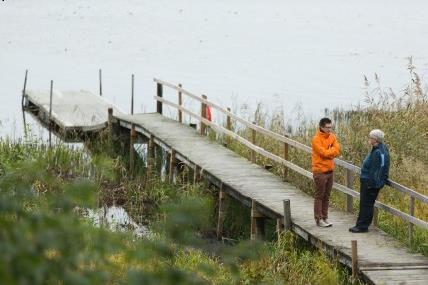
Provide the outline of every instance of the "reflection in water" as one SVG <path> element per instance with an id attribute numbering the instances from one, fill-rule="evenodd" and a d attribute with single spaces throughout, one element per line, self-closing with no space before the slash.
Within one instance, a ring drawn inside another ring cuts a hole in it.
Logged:
<path id="1" fill-rule="evenodd" d="M 140 238 L 150 236 L 150 232 L 148 228 L 142 225 L 138 225 L 128 214 L 122 207 L 112 205 L 111 207 L 100 208 L 96 210 L 90 209 L 82 209 L 83 216 L 90 219 L 96 226 L 104 226 L 109 229 L 113 231 L 117 231 L 124 232 L 129 231 L 134 233 L 134 235 Z"/>

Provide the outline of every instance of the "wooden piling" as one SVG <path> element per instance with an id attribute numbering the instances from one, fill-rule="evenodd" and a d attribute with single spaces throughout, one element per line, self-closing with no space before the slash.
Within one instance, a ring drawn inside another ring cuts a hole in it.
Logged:
<path id="1" fill-rule="evenodd" d="M 131 124 L 130 137 L 130 155 L 129 159 L 130 167 L 130 172 L 132 178 L 134 174 L 135 162 L 135 151 L 134 146 L 136 139 L 136 137 L 135 124 Z M 132 116 L 134 112 L 134 74 L 132 74 L 131 83 L 131 105 L 130 110 Z"/>
<path id="2" fill-rule="evenodd" d="M 408 230 L 409 239 L 409 243 L 410 247 L 413 243 L 414 231 L 414 225 L 411 223 L 409 223 Z M 414 216 L 415 204 L 415 198 L 414 196 L 410 196 L 409 211 L 409 215 Z"/>
<path id="3" fill-rule="evenodd" d="M 51 120 L 52 114 L 52 109 L 53 91 L 53 80 L 51 80 L 50 85 L 50 95 L 49 112 L 49 117 L 48 121 L 49 129 L 49 146 L 51 149 L 52 145 L 51 139 L 52 141 L 52 134 L 51 136 L 52 130 L 52 124 Z"/>
<path id="4" fill-rule="evenodd" d="M 201 178 L 201 173 L 200 175 L 201 170 L 200 166 L 196 165 L 195 166 L 193 176 L 193 184 L 195 184 L 199 183 Z"/>
<path id="5" fill-rule="evenodd" d="M 200 111 L 201 117 L 205 119 L 206 117 L 206 111 L 207 105 L 203 102 L 201 102 L 201 109 Z M 206 131 L 206 126 L 201 120 L 200 125 L 200 133 L 201 135 L 205 135 Z M 206 95 L 202 95 L 202 99 L 207 99 L 207 97 Z"/>
<path id="6" fill-rule="evenodd" d="M 346 186 L 351 189 L 353 189 L 353 173 L 350 169 L 346 169 Z M 346 208 L 347 212 L 352 213 L 353 213 L 353 198 L 351 195 L 347 194 L 346 195 Z"/>
<path id="7" fill-rule="evenodd" d="M 284 231 L 290 231 L 291 229 L 292 224 L 291 221 L 291 204 L 289 199 L 285 199 L 284 201 L 283 199 L 283 219 Z"/>
<path id="8" fill-rule="evenodd" d="M 264 216 L 257 211 L 256 201 L 253 198 L 251 206 L 251 240 L 262 239 L 264 239 L 263 238 L 265 234 L 265 225 Z"/>
<path id="9" fill-rule="evenodd" d="M 251 143 L 255 145 L 256 143 L 256 131 L 253 129 L 251 129 Z M 256 163 L 256 154 L 255 150 L 251 149 L 251 161 L 252 163 Z M 256 123 L 257 122 L 253 122 L 254 126 Z"/>
<path id="10" fill-rule="evenodd" d="M 150 135 L 149 143 L 147 151 L 147 174 L 150 175 L 152 174 L 154 165 L 154 157 L 155 147 L 154 136 L 152 135 Z"/>
<path id="11" fill-rule="evenodd" d="M 219 239 L 220 240 L 222 236 L 223 232 L 223 226 L 224 220 L 225 214 L 224 216 L 225 210 L 225 200 L 226 194 L 223 190 L 223 183 L 221 183 L 220 186 L 219 192 L 218 211 L 217 230 L 216 229 L 217 239 Z"/>
<path id="12" fill-rule="evenodd" d="M 352 253 L 351 257 L 352 267 L 352 276 L 354 280 L 358 277 L 358 253 L 357 244 L 357 240 L 352 240 L 351 243 L 351 247 Z"/>
<path id="13" fill-rule="evenodd" d="M 99 69 L 99 95 L 102 96 L 102 71 L 103 70 Z"/>
<path id="14" fill-rule="evenodd" d="M 284 219 L 278 218 L 276 220 L 276 227 L 277 239 L 279 242 L 281 234 L 284 231 L 283 220 Z"/>
<path id="15" fill-rule="evenodd" d="M 159 97 L 163 97 L 163 85 L 159 83 L 157 83 L 157 96 Z M 157 113 L 162 114 L 163 112 L 163 106 L 162 102 L 158 101 L 157 102 Z"/>
<path id="16" fill-rule="evenodd" d="M 112 149 L 113 147 L 113 108 L 108 108 L 108 143 L 110 148 Z"/>
<path id="17" fill-rule="evenodd" d="M 130 165 L 130 172 L 132 178 L 134 174 L 135 164 L 135 151 L 134 146 L 136 139 L 136 135 L 135 124 L 131 124 L 130 137 L 130 155 L 129 159 Z"/>
<path id="18" fill-rule="evenodd" d="M 169 164 L 168 178 L 168 182 L 172 184 L 174 181 L 174 174 L 176 167 L 177 163 L 176 156 L 176 150 L 172 148 L 171 149 Z"/>
<path id="19" fill-rule="evenodd" d="M 181 90 L 179 90 L 178 93 L 178 104 L 181 108 L 183 102 L 182 101 L 182 94 Z M 178 110 L 178 120 L 181 124 L 182 122 L 182 111 L 180 110 Z M 182 84 L 178 84 L 179 88 L 181 89 L 182 88 Z"/>

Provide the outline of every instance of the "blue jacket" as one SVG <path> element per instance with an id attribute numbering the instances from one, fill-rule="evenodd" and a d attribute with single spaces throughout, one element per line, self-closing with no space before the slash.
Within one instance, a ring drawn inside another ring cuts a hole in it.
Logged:
<path id="1" fill-rule="evenodd" d="M 384 144 L 380 144 L 373 147 L 370 153 L 366 157 L 363 162 L 361 170 L 361 180 L 368 180 L 368 188 L 382 188 L 387 182 L 389 174 L 389 170 L 390 162 L 389 152 L 387 148 Z"/>

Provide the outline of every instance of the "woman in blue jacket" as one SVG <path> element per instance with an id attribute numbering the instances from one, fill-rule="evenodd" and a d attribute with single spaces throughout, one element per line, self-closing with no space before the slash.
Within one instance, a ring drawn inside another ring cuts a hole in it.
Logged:
<path id="1" fill-rule="evenodd" d="M 388 148 L 384 144 L 384 134 L 381 130 L 375 129 L 370 132 L 368 141 L 372 148 L 371 152 L 365 158 L 362 165 L 360 179 L 360 209 L 356 225 L 348 230 L 351 232 L 358 233 L 367 232 L 373 218 L 374 208 L 374 204 L 378 195 L 379 191 L 384 185 L 388 183 L 389 167 L 390 161 Z"/>

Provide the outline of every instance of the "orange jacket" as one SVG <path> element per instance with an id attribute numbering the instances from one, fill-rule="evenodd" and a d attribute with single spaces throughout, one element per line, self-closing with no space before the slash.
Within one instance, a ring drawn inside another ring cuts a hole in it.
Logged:
<path id="1" fill-rule="evenodd" d="M 340 146 L 334 134 L 330 133 L 330 134 L 322 132 L 318 129 L 315 135 L 312 140 L 312 173 L 322 173 L 332 171 L 334 167 L 333 159 L 340 154 Z"/>

